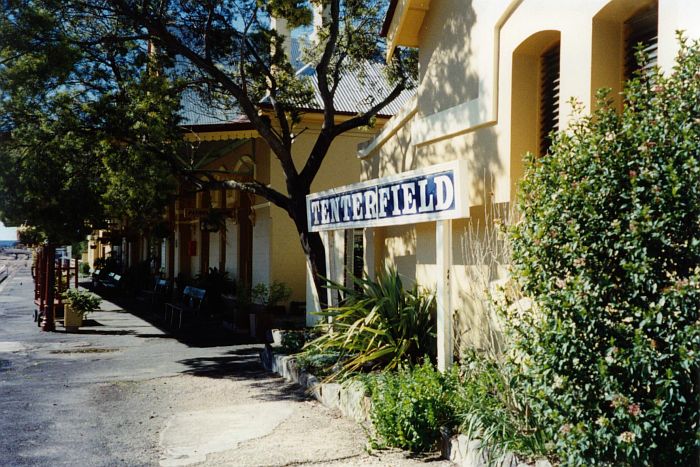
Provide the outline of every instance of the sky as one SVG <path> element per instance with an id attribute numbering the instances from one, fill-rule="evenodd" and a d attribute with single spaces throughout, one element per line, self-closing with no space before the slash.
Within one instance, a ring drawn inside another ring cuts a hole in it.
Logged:
<path id="1" fill-rule="evenodd" d="M 5 227 L 3 223 L 1 221 L 0 223 L 0 240 L 16 240 L 16 228 L 12 227 Z"/>

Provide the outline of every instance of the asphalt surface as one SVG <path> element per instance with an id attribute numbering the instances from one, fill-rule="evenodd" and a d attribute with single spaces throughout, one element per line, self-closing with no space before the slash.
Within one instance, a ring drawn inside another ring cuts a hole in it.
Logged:
<path id="1" fill-rule="evenodd" d="M 172 337 L 158 326 L 157 315 L 129 313 L 115 303 L 103 302 L 103 310 L 92 314 L 78 333 L 65 333 L 60 323 L 56 332 L 41 332 L 33 321 L 33 285 L 27 268 L 21 268 L 0 285 L 0 466 L 227 465 L 423 465 L 440 466 L 449 464 L 434 458 L 413 459 L 400 452 L 366 452 L 366 432 L 349 420 L 311 400 L 307 394 L 264 371 L 258 362 L 259 345 L 245 343 L 243 339 L 214 332 L 192 338 Z"/>

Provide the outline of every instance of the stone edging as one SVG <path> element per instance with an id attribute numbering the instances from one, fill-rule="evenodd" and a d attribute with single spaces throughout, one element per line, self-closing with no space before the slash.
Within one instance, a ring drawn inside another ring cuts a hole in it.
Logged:
<path id="1" fill-rule="evenodd" d="M 356 381 L 348 384 L 330 383 L 322 383 L 314 376 L 298 368 L 295 357 L 284 355 L 275 355 L 270 346 L 266 345 L 260 352 L 260 360 L 265 369 L 278 374 L 288 381 L 298 384 L 309 391 L 323 405 L 330 408 L 340 410 L 343 415 L 366 427 L 371 425 L 369 413 L 371 403 L 369 397 L 365 393 L 362 383 Z M 442 457 L 461 467 L 485 467 L 489 466 L 504 467 L 527 467 L 533 464 L 520 463 L 512 453 L 507 453 L 495 462 L 490 462 L 488 452 L 480 447 L 480 440 L 471 440 L 465 435 L 451 436 L 443 433 L 442 452 Z M 552 467 L 547 460 L 539 460 L 533 466 L 538 467 Z"/>
<path id="2" fill-rule="evenodd" d="M 261 361 L 266 370 L 279 374 L 288 381 L 298 384 L 309 391 L 323 405 L 330 408 L 339 410 L 345 417 L 349 418 L 362 425 L 369 425 L 369 416 L 370 400 L 365 394 L 363 385 L 359 382 L 352 382 L 347 384 L 331 383 L 322 383 L 314 376 L 298 368 L 294 356 L 275 355 L 269 345 L 259 352 Z"/>

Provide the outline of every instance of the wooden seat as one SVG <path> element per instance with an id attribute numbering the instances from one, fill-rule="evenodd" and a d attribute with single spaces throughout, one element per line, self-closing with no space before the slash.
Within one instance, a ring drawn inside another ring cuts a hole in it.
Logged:
<path id="1" fill-rule="evenodd" d="M 151 300 L 151 308 L 152 310 L 158 307 L 162 306 L 166 304 L 169 297 L 170 289 L 170 282 L 166 279 L 157 279 L 152 293 Z"/>
<path id="2" fill-rule="evenodd" d="M 105 278 L 98 280 L 98 288 L 106 292 L 117 292 L 121 287 L 123 276 L 112 272 L 108 274 Z"/>
<path id="3" fill-rule="evenodd" d="M 183 292 L 182 301 L 175 303 L 166 303 L 164 315 L 165 322 L 170 324 L 171 328 L 176 323 L 179 330 L 182 326 L 184 315 L 190 315 L 195 318 L 200 312 L 206 296 L 206 290 L 190 286 L 186 286 Z M 177 319 L 175 316 L 177 312 Z"/>

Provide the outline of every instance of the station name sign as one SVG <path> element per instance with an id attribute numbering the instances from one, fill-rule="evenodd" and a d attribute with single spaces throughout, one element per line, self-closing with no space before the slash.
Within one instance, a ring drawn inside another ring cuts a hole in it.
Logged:
<path id="1" fill-rule="evenodd" d="M 392 176 L 359 183 L 308 195 L 306 199 L 309 231 L 319 231 L 407 224 L 411 223 L 468 217 L 468 204 L 465 198 L 465 161 L 454 161 Z"/>

